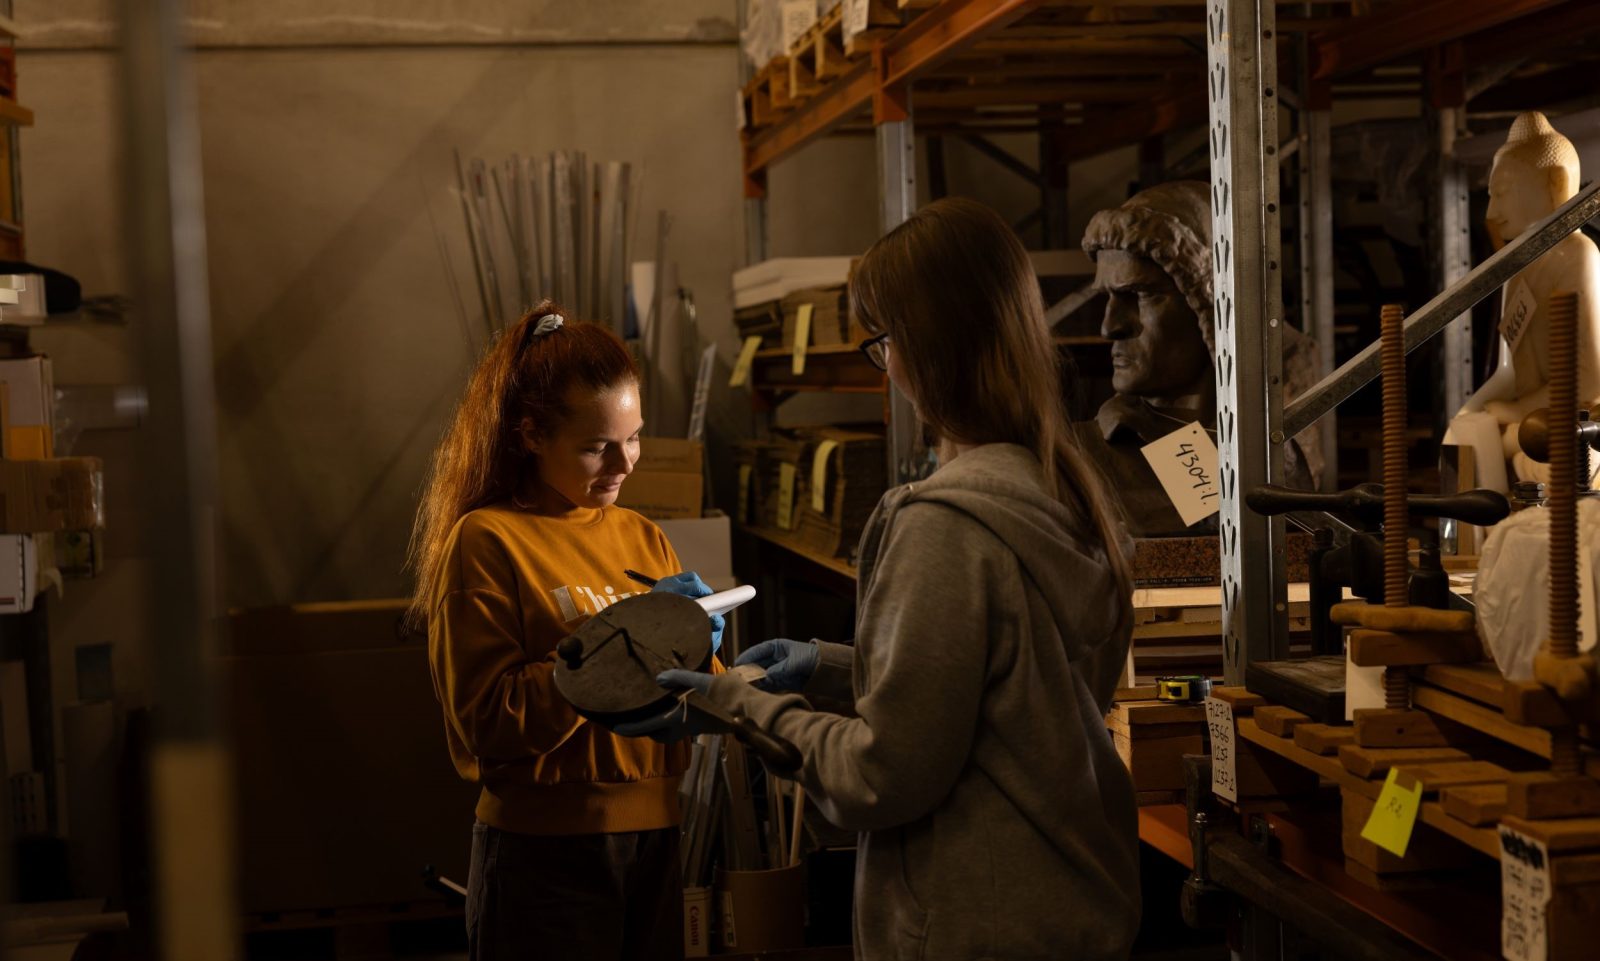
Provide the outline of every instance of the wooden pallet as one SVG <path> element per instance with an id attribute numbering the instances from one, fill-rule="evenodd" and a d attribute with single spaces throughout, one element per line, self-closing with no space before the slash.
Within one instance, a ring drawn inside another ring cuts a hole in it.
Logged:
<path id="1" fill-rule="evenodd" d="M 745 118 L 750 130 L 756 130 L 772 125 L 796 105 L 790 93 L 789 57 L 779 55 L 763 67 L 744 87 L 742 97 L 744 104 Z"/>
<path id="2" fill-rule="evenodd" d="M 794 100 L 803 101 L 820 92 L 830 82 L 846 73 L 855 61 L 870 55 L 873 43 L 891 34 L 900 24 L 900 13 L 886 0 L 869 0 L 866 29 L 847 39 L 844 34 L 844 13 L 842 4 L 836 4 L 813 25 L 788 51 L 789 93 Z"/>

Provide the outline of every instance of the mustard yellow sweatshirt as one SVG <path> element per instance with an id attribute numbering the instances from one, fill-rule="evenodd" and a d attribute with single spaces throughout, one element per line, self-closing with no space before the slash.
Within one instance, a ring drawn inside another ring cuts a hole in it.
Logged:
<path id="1" fill-rule="evenodd" d="M 687 741 L 667 746 L 645 738 L 623 738 L 580 717 L 554 687 L 555 646 L 601 608 L 645 590 L 624 577 L 627 567 L 657 578 L 679 572 L 679 561 L 659 527 L 626 508 L 573 509 L 560 513 L 529 512 L 507 505 L 473 510 L 451 532 L 438 591 L 430 603 L 429 646 L 434 687 L 443 709 L 448 747 L 460 776 L 483 787 L 476 810 L 477 819 L 502 830 L 533 835 L 565 835 L 653 830 L 680 824 L 677 790 L 691 751 Z"/>

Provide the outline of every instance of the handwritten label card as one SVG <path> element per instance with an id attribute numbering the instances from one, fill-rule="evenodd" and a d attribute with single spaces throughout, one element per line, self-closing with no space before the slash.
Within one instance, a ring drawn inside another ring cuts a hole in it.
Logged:
<path id="1" fill-rule="evenodd" d="M 813 460 L 811 478 L 811 505 L 813 510 L 820 514 L 826 513 L 826 484 L 828 463 L 833 452 L 838 446 L 837 440 L 824 440 L 818 445 Z"/>
<path id="2" fill-rule="evenodd" d="M 796 376 L 804 375 L 808 349 L 810 345 L 810 332 L 815 305 L 805 302 L 798 307 L 791 365 L 792 373 Z"/>
<path id="3" fill-rule="evenodd" d="M 870 0 L 844 0 L 842 26 L 844 39 L 848 42 L 867 28 L 869 17 Z"/>
<path id="4" fill-rule="evenodd" d="M 784 0 L 781 7 L 783 50 L 779 53 L 787 53 L 817 21 L 817 8 L 815 0 Z"/>
<path id="5" fill-rule="evenodd" d="M 762 340 L 761 336 L 752 336 L 746 338 L 729 380 L 729 388 L 735 388 L 742 387 L 747 383 L 756 353 L 761 348 Z"/>
<path id="6" fill-rule="evenodd" d="M 779 488 L 779 500 L 777 510 L 777 522 L 780 528 L 787 530 L 792 529 L 796 494 L 797 466 L 791 463 L 784 463 L 780 465 Z"/>
<path id="7" fill-rule="evenodd" d="M 1502 956 L 1509 961 L 1546 961 L 1548 948 L 1546 911 L 1552 896 L 1548 852 L 1544 843 L 1502 825 L 1499 829 L 1502 877 Z"/>
<path id="8" fill-rule="evenodd" d="M 1537 309 L 1537 302 L 1525 281 L 1517 280 L 1508 291 L 1502 305 L 1502 317 L 1500 323 L 1500 331 L 1506 342 L 1511 353 L 1515 354 L 1519 344 L 1530 327 Z"/>
<path id="9" fill-rule="evenodd" d="M 1199 423 L 1195 421 L 1143 447 L 1142 452 L 1185 525 L 1192 525 L 1216 513 L 1221 505 L 1218 484 L 1218 452 L 1209 435 Z"/>
<path id="10" fill-rule="evenodd" d="M 1205 703 L 1208 731 L 1211 749 L 1212 771 L 1212 790 L 1214 794 L 1231 802 L 1238 802 L 1237 764 L 1233 710 L 1230 703 L 1211 696 Z"/>
<path id="11" fill-rule="evenodd" d="M 1404 857 L 1419 813 L 1422 801 L 1422 785 L 1414 776 L 1399 768 L 1391 768 L 1371 814 L 1361 832 L 1361 837 L 1398 857 Z"/>

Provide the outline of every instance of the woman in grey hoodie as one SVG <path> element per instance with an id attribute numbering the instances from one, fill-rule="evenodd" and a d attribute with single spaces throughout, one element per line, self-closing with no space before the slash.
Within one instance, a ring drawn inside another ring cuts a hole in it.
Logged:
<path id="1" fill-rule="evenodd" d="M 798 777 L 820 811 L 841 828 L 860 830 L 854 925 L 856 956 L 864 961 L 992 959 L 1118 959 L 1127 957 L 1139 916 L 1134 790 L 1103 723 L 1131 642 L 1130 576 L 1123 531 L 1103 482 L 1078 447 L 1063 408 L 1061 376 L 1034 272 L 1019 239 L 994 211 L 970 200 L 946 199 L 925 207 L 867 251 L 850 281 L 850 307 L 873 334 L 867 350 L 945 441 L 946 460 L 929 479 L 887 492 L 861 540 L 856 644 L 776 640 L 757 645 L 738 660 L 768 668 L 765 692 L 735 678 L 676 671 L 661 675 L 664 686 L 696 688 L 797 744 L 805 759 Z M 854 701 L 855 717 L 816 712 L 802 695 L 810 692 Z"/>

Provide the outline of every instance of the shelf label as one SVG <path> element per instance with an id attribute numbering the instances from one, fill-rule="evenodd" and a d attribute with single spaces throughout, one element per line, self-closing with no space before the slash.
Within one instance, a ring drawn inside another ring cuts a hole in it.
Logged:
<path id="1" fill-rule="evenodd" d="M 738 496 L 737 519 L 740 524 L 749 524 L 749 506 L 751 498 L 751 483 L 753 475 L 752 465 L 746 464 L 739 466 L 738 479 Z"/>
<path id="2" fill-rule="evenodd" d="M 814 0 L 784 0 L 781 7 L 782 29 L 782 53 L 788 53 L 800 39 L 817 21 L 817 5 Z"/>
<path id="3" fill-rule="evenodd" d="M 1398 857 L 1404 858 L 1422 802 L 1422 785 L 1414 776 L 1400 768 L 1391 768 L 1371 814 L 1361 832 L 1361 837 Z"/>
<path id="4" fill-rule="evenodd" d="M 1228 801 L 1237 803 L 1238 795 L 1236 765 L 1235 727 L 1232 705 L 1228 702 L 1215 697 L 1208 697 L 1205 704 L 1212 763 L 1212 792 Z"/>
<path id="5" fill-rule="evenodd" d="M 1519 279 L 1508 291 L 1503 306 L 1500 331 L 1506 342 L 1510 353 L 1514 355 L 1520 343 L 1530 327 L 1537 309 L 1537 302 L 1526 282 Z"/>
<path id="6" fill-rule="evenodd" d="M 1192 525 L 1217 513 L 1220 507 L 1220 494 L 1218 490 L 1218 452 L 1208 433 L 1197 421 L 1186 425 L 1140 449 L 1185 525 Z"/>
<path id="7" fill-rule="evenodd" d="M 828 438 L 819 444 L 814 456 L 811 477 L 811 508 L 819 514 L 826 514 L 826 483 L 828 463 L 833 452 L 838 446 L 838 442 Z"/>
<path id="8" fill-rule="evenodd" d="M 787 462 L 780 465 L 779 492 L 779 499 L 777 507 L 777 522 L 780 529 L 789 530 L 793 528 L 793 517 L 796 493 L 797 465 Z"/>
<path id="9" fill-rule="evenodd" d="M 1498 830 L 1501 854 L 1500 861 L 1502 876 L 1502 919 L 1501 924 L 1502 956 L 1509 961 L 1545 961 L 1548 949 L 1547 908 L 1552 896 L 1548 852 L 1545 844 L 1501 824 Z"/>
<path id="10" fill-rule="evenodd" d="M 866 29 L 868 25 L 870 0 L 844 0 L 843 6 L 842 23 L 843 36 L 846 43 Z"/>
<path id="11" fill-rule="evenodd" d="M 805 303 L 798 306 L 794 339 L 792 361 L 792 373 L 796 376 L 804 375 L 810 341 L 810 334 L 814 305 L 810 303 Z"/>
<path id="12" fill-rule="evenodd" d="M 748 381 L 755 355 L 762 345 L 762 337 L 758 335 L 746 338 L 729 380 L 729 388 L 736 388 L 745 386 Z"/>

